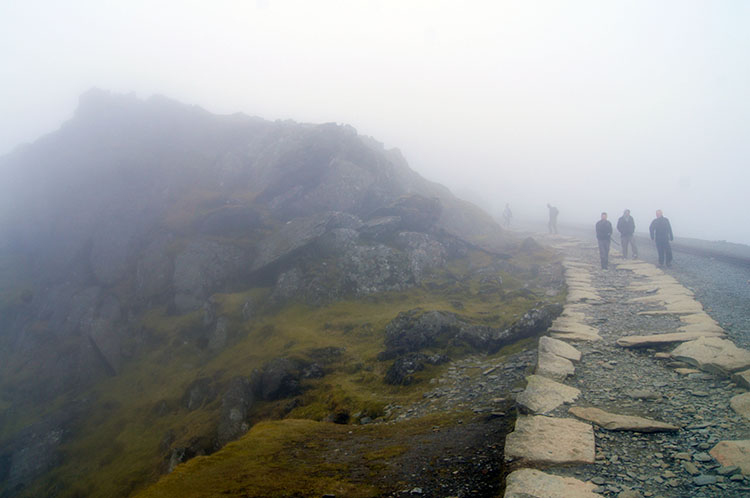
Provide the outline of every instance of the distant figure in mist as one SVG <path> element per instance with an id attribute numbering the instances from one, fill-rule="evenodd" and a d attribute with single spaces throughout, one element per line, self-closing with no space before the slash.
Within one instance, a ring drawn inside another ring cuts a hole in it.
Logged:
<path id="1" fill-rule="evenodd" d="M 557 227 L 557 219 L 559 212 L 557 208 L 547 203 L 547 207 L 549 211 L 549 216 L 548 229 L 550 234 L 558 234 Z"/>
<path id="2" fill-rule="evenodd" d="M 610 241 L 613 230 L 611 222 L 608 221 L 606 212 L 601 212 L 601 218 L 595 225 L 596 234 L 599 250 L 602 269 L 608 269 L 608 255 L 610 247 Z"/>
<path id="3" fill-rule="evenodd" d="M 657 249 L 658 255 L 659 266 L 665 266 L 670 267 L 673 259 L 670 241 L 673 241 L 673 234 L 670 222 L 667 218 L 663 216 L 662 210 L 656 210 L 656 217 L 651 223 L 649 229 L 651 239 L 655 241 Z"/>
<path id="4" fill-rule="evenodd" d="M 509 229 L 510 225 L 512 217 L 512 212 L 510 208 L 508 203 L 506 203 L 505 208 L 502 215 L 505 227 Z"/>
<path id="5" fill-rule="evenodd" d="M 632 246 L 632 253 L 634 259 L 638 257 L 637 248 L 635 244 L 634 235 L 635 225 L 634 220 L 630 213 L 630 209 L 625 209 L 623 215 L 618 220 L 617 225 L 617 229 L 620 233 L 622 254 L 626 260 L 628 257 L 628 246 Z"/>

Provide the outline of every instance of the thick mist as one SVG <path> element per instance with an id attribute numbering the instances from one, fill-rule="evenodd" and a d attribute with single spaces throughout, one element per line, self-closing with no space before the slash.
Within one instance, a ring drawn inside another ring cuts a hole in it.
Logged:
<path id="1" fill-rule="evenodd" d="M 0 154 L 54 130 L 71 117 L 79 95 L 93 86 L 146 97 L 161 94 L 219 113 L 243 112 L 269 119 L 347 123 L 401 151 L 414 170 L 498 215 L 509 202 L 517 224 L 544 221 L 548 202 L 560 208 L 560 223 L 595 223 L 603 210 L 614 219 L 629 207 L 641 232 L 659 209 L 671 220 L 675 235 L 750 243 L 750 225 L 736 217 L 743 213 L 750 145 L 745 132 L 750 119 L 749 4 L 739 1 L 596 2 L 374 2 L 296 1 L 146 2 L 106 3 L 77 0 L 63 4 L 51 1 L 5 2 L 0 6 L 0 64 L 4 88 L 0 95 Z"/>

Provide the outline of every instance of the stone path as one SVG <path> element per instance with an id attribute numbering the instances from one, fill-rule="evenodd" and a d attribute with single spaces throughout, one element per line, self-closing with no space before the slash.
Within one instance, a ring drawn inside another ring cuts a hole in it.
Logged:
<path id="1" fill-rule="evenodd" d="M 507 479 L 506 497 L 611 496 L 710 497 L 750 496 L 750 394 L 744 393 L 750 385 L 750 351 L 736 348 L 689 290 L 655 265 L 637 260 L 624 260 L 612 254 L 610 270 L 599 270 L 597 246 L 557 235 L 551 242 L 564 253 L 568 295 L 565 310 L 540 341 L 535 374 L 528 376 L 526 388 L 515 397 L 520 414 L 514 431 L 506 438 L 505 457 L 512 470 Z"/>

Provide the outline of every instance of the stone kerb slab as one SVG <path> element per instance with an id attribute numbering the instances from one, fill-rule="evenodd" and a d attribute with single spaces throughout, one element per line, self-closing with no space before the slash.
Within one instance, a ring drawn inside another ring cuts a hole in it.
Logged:
<path id="1" fill-rule="evenodd" d="M 550 412 L 559 406 L 564 403 L 571 403 L 577 399 L 580 394 L 580 390 L 539 375 L 531 375 L 526 378 L 527 384 L 526 389 L 516 397 L 516 402 L 523 411 L 535 414 L 545 414 Z"/>
<path id="2" fill-rule="evenodd" d="M 559 381 L 565 380 L 565 378 L 574 374 L 575 369 L 571 361 L 567 359 L 548 352 L 543 352 L 539 351 L 537 365 L 535 372 L 538 375 Z"/>
<path id="3" fill-rule="evenodd" d="M 735 396 L 730 399 L 730 405 L 733 410 L 744 418 L 750 421 L 750 392 Z"/>
<path id="4" fill-rule="evenodd" d="M 640 335 L 626 336 L 622 337 L 616 341 L 619 346 L 630 348 L 652 347 L 653 346 L 681 342 L 685 342 L 692 341 L 705 336 L 711 336 L 720 337 L 724 335 L 724 331 L 718 332 L 709 331 L 705 332 L 682 332 L 647 335 Z"/>
<path id="5" fill-rule="evenodd" d="M 709 451 L 709 454 L 718 461 L 721 465 L 726 467 L 731 466 L 736 466 L 740 467 L 741 471 L 745 476 L 750 475 L 750 440 L 736 440 L 732 441 L 721 441 Z"/>
<path id="6" fill-rule="evenodd" d="M 593 429 L 590 424 L 567 418 L 556 418 L 538 415 L 539 416 L 520 416 L 516 421 L 515 430 L 506 436 L 505 449 L 505 461 L 518 461 L 523 464 L 532 466 L 541 465 L 558 465 L 593 464 L 595 457 L 595 442 Z"/>
<path id="7" fill-rule="evenodd" d="M 672 355 L 676 360 L 686 362 L 703 370 L 721 375 L 726 375 L 750 368 L 750 351 L 738 348 L 729 340 L 716 337 L 702 337 L 696 340 L 683 343 L 672 351 Z"/>
<path id="8" fill-rule="evenodd" d="M 544 336 L 539 339 L 538 350 L 540 352 L 548 352 L 572 361 L 580 361 L 581 357 L 581 352 L 569 344 L 563 341 L 549 337 Z"/>
<path id="9" fill-rule="evenodd" d="M 577 341 L 597 341 L 602 339 L 597 329 L 583 323 L 569 319 L 558 318 L 553 322 L 548 331 L 553 338 Z"/>
<path id="10" fill-rule="evenodd" d="M 574 406 L 569 409 L 569 413 L 577 417 L 591 422 L 605 429 L 612 431 L 628 431 L 645 433 L 678 431 L 680 427 L 663 422 L 635 416 L 614 414 L 594 407 L 582 407 Z"/>
<path id="11" fill-rule="evenodd" d="M 513 472 L 507 476 L 504 498 L 602 498 L 599 494 L 593 492 L 595 485 L 590 482 L 584 482 L 574 478 L 554 476 L 535 469 L 521 469 Z"/>

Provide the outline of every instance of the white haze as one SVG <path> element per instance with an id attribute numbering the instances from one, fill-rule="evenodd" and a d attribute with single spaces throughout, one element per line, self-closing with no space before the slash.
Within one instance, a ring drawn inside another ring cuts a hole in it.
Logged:
<path id="1" fill-rule="evenodd" d="M 509 201 L 517 221 L 543 220 L 548 202 L 560 207 L 560 222 L 594 223 L 604 209 L 614 219 L 629 207 L 643 230 L 659 207 L 672 222 L 676 235 L 750 243 L 746 201 L 750 158 L 750 2 L 742 1 L 356 1 L 261 1 L 219 0 L 205 1 L 3 0 L 0 11 L 0 155 L 53 130 L 72 115 L 79 95 L 93 86 L 146 98 L 158 93 L 220 113 L 242 112 L 270 119 L 346 123 L 392 147 L 400 147 L 413 169 L 498 214 Z"/>

